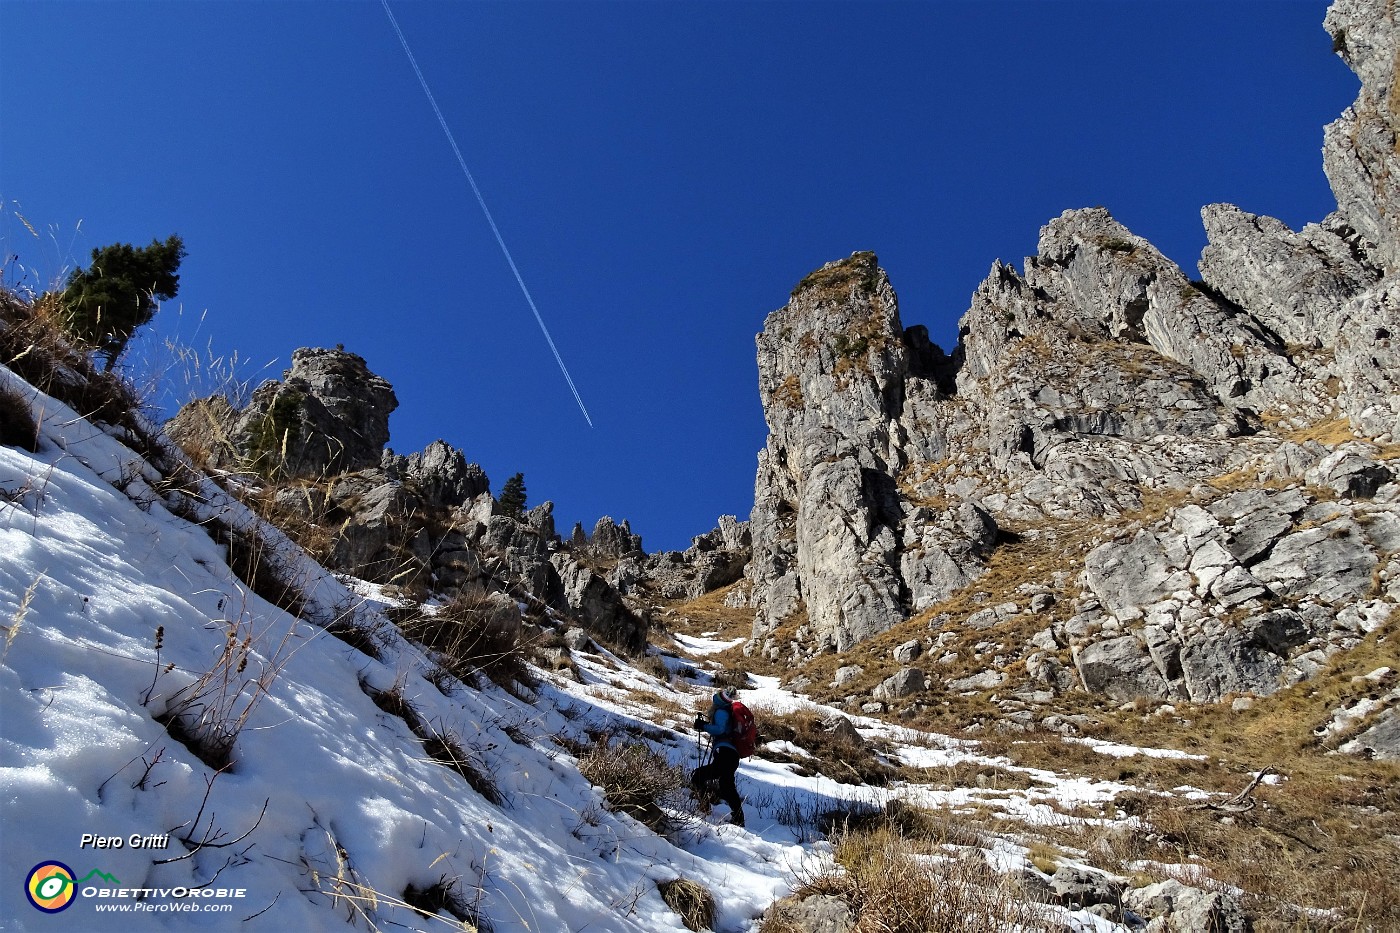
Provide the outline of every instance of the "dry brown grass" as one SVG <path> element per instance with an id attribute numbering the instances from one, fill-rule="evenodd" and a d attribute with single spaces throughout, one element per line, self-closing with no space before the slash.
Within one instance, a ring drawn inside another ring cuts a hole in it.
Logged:
<path id="1" fill-rule="evenodd" d="M 940 511 L 949 507 L 950 501 L 946 495 L 940 494 L 925 495 L 919 489 L 929 481 L 942 476 L 945 482 L 955 479 L 955 475 L 949 474 L 952 463 L 951 457 L 936 461 L 926 461 L 911 463 L 896 477 L 896 483 L 902 495 L 915 507 L 924 507 Z"/>
<path id="2" fill-rule="evenodd" d="M 1330 752 L 1346 735 L 1323 743 L 1313 730 L 1336 710 L 1378 690 L 1361 676 L 1383 666 L 1400 669 L 1400 626 L 1392 622 L 1337 659 L 1319 676 L 1256 701 L 1254 708 L 1236 713 L 1228 703 L 1180 708 L 1176 716 L 1145 716 L 1135 712 L 1100 711 L 1102 737 L 1136 745 L 1183 749 L 1203 756 L 1203 760 L 1107 756 L 1051 735 L 988 737 L 982 751 L 1006 756 L 1017 764 L 1129 783 L 1147 792 L 1120 796 L 1117 807 L 1144 820 L 1151 828 L 1144 833 L 1067 824 L 1034 831 L 1049 842 L 1090 850 L 1099 865 L 1127 873 L 1139 859 L 1169 864 L 1193 863 L 1203 876 L 1244 889 L 1260 930 L 1323 929 L 1400 929 L 1400 893 L 1394 883 L 1400 869 L 1400 763 L 1362 760 Z M 1189 785 L 1223 797 L 1237 793 L 1267 764 L 1283 775 L 1282 783 L 1258 786 L 1251 795 L 1258 805 L 1244 814 L 1193 809 L 1172 790 Z M 1338 911 L 1335 922 L 1303 921 L 1296 907 Z"/>
<path id="3" fill-rule="evenodd" d="M 0 389 L 0 445 L 17 447 L 32 453 L 39 450 L 39 428 L 31 410 L 28 399 L 17 390 L 6 387 Z"/>
<path id="4" fill-rule="evenodd" d="M 883 786 L 899 775 L 895 769 L 880 762 L 872 750 L 833 731 L 820 714 L 810 708 L 781 712 L 759 706 L 753 710 L 761 742 L 788 741 L 801 748 L 812 757 L 786 756 L 765 749 L 763 757 L 787 761 L 799 775 L 820 774 L 839 783 Z"/>
<path id="5" fill-rule="evenodd" d="M 680 916 L 685 926 L 691 931 L 704 931 L 712 928 L 715 915 L 715 902 L 713 894 L 703 885 L 682 877 L 658 883 L 658 889 L 664 902 Z"/>
<path id="6" fill-rule="evenodd" d="M 1341 913 L 1336 929 L 1396 929 L 1400 921 L 1400 893 L 1393 882 L 1400 871 L 1400 857 L 1393 842 L 1383 838 L 1381 831 L 1396 832 L 1397 786 L 1370 785 L 1339 794 L 1336 778 L 1322 785 L 1295 778 L 1283 785 L 1258 789 L 1259 806 L 1247 813 L 1228 816 L 1159 798 L 1148 798 L 1142 816 L 1153 828 L 1154 860 L 1167 864 L 1199 861 L 1215 880 L 1240 887 L 1246 892 L 1246 903 L 1258 919 L 1258 930 L 1295 929 L 1300 918 L 1297 906 Z M 1389 812 L 1377 812 L 1380 804 Z"/>
<path id="7" fill-rule="evenodd" d="M 1333 447 L 1358 439 L 1349 420 L 1344 417 L 1335 417 L 1317 422 L 1304 428 L 1283 432 L 1283 439 L 1301 444 L 1310 441 L 1315 441 L 1327 447 Z"/>
<path id="8" fill-rule="evenodd" d="M 993 872 L 979 851 L 963 852 L 948 847 L 964 844 L 961 836 L 950 839 L 932 826 L 911 834 L 906 827 L 884 823 L 839 831 L 834 840 L 836 867 L 802 878 L 793 896 L 798 899 L 817 894 L 839 897 L 850 905 L 856 917 L 856 929 L 897 933 L 987 933 L 1012 928 L 1028 931 L 1057 930 L 1063 925 L 1045 918 L 1008 877 Z M 796 928 L 784 905 L 779 904 L 761 928 L 764 933 L 785 933 Z"/>
<path id="9" fill-rule="evenodd" d="M 513 603 L 493 597 L 482 589 L 464 592 L 432 613 L 419 608 L 399 624 L 405 636 L 431 649 L 444 669 L 466 684 L 472 684 L 477 674 L 482 674 L 493 682 L 509 688 L 518 684 L 528 688 L 534 685 L 522 640 L 521 618 Z"/>
<path id="10" fill-rule="evenodd" d="M 580 750 L 578 770 L 589 782 L 603 789 L 609 808 L 629 815 L 661 834 L 672 833 L 678 828 L 668 811 L 684 810 L 687 782 L 684 769 L 674 765 L 643 742 L 623 740 L 614 742 L 609 734 L 600 734 L 587 749 Z"/>
<path id="11" fill-rule="evenodd" d="M 142 701 L 144 706 L 158 700 L 159 711 L 152 716 L 178 741 L 217 774 L 235 767 L 234 745 L 252 715 L 290 657 L 294 627 L 289 627 L 278 640 L 272 637 L 270 628 L 258 633 L 246 605 L 234 613 L 230 605 L 229 618 L 220 621 L 226 634 L 208 670 L 199 672 L 180 687 L 168 687 L 166 681 L 176 668 L 161 661 L 163 626 L 157 629 L 154 640 L 155 673 Z"/>
<path id="12" fill-rule="evenodd" d="M 1089 713 L 1099 724 L 1090 733 L 1137 746 L 1182 749 L 1202 756 L 1201 760 L 1138 756 L 1118 759 L 1050 734 L 978 734 L 984 752 L 1008 756 L 1016 765 L 1128 783 L 1148 792 L 1119 797 L 1119 807 L 1143 818 L 1154 828 L 1145 833 L 1087 827 L 1067 818 L 1063 827 L 1044 831 L 1046 845 L 1064 845 L 1093 852 L 1096 862 L 1127 873 L 1137 860 L 1196 864 L 1199 876 L 1245 889 L 1261 929 L 1333 928 L 1354 929 L 1400 929 L 1400 899 L 1392 880 L 1400 875 L 1400 852 L 1392 840 L 1400 835 L 1400 766 L 1329 754 L 1361 726 L 1323 743 L 1312 730 L 1337 709 L 1381 689 L 1361 677 L 1382 666 L 1400 670 L 1400 623 L 1399 619 L 1366 638 L 1317 677 L 1256 701 L 1254 708 L 1236 713 L 1228 702 L 1200 707 L 1180 703 L 1175 714 L 1153 715 L 1155 703 L 1123 710 L 1099 697 L 1073 693 L 1056 698 L 1055 713 Z M 802 670 L 819 685 L 811 691 L 819 697 L 837 693 L 823 687 L 838 666 L 859 662 L 867 668 L 859 681 L 839 691 L 861 694 L 895 669 L 887 656 L 893 647 L 928 630 L 913 620 L 863 644 L 858 655 L 817 657 Z M 954 627 L 975 610 L 1010 598 L 1034 557 L 1016 541 L 1000 552 L 1009 561 L 929 613 L 946 612 Z M 996 722 L 1002 714 L 985 696 L 948 697 L 936 688 L 919 698 L 926 707 L 905 725 L 952 733 L 977 720 Z M 1190 785 L 1224 797 L 1238 792 L 1267 764 L 1285 776 L 1284 783 L 1256 788 L 1257 808 L 1239 816 L 1187 808 L 1174 789 Z M 1186 500 L 1183 492 L 1168 491 L 1146 497 L 1143 508 L 1115 524 L 1122 535 L 1156 521 Z M 967 634 L 950 645 L 960 656 L 946 677 L 962 672 L 970 642 L 1015 640 L 1028 632 L 1019 616 L 987 631 Z M 1080 538 L 1059 550 L 1076 565 L 1098 538 Z M 1336 922 L 1301 918 L 1297 906 L 1337 911 Z M 979 776 L 970 768 L 952 780 L 976 783 Z"/>
<path id="13" fill-rule="evenodd" d="M 1017 646 L 1051 623 L 1068 603 L 1069 591 L 1052 583 L 1054 572 L 1081 568 L 1084 554 L 1099 542 L 1087 526 L 1068 522 L 1047 522 L 1031 532 L 1009 536 L 987 559 L 985 572 L 976 580 L 890 630 L 865 640 L 855 651 L 840 655 L 827 652 L 804 662 L 801 673 L 813 682 L 807 692 L 815 699 L 839 703 L 845 696 L 865 694 L 901 667 L 890 658 L 895 647 L 907 641 L 926 637 L 932 628 L 958 633 L 958 638 L 939 651 L 957 654 L 956 661 L 927 669 L 947 681 L 989 668 L 991 659 L 977 656 L 974 646 L 985 641 Z M 963 623 L 974 612 L 1006 602 L 1016 602 L 1025 609 L 1029 597 L 1017 590 L 1024 584 L 1037 584 L 1056 597 L 1056 606 L 1041 615 L 1024 612 L 982 632 L 964 628 Z M 756 656 L 745 659 L 755 673 L 782 676 L 792 673 L 786 661 L 769 662 Z M 831 688 L 837 668 L 858 663 L 865 670 L 857 679 L 837 688 Z M 805 620 L 806 616 L 771 633 L 773 643 L 784 644 Z M 717 657 L 727 662 L 739 657 L 736 649 Z M 941 700 L 937 690 L 923 700 Z"/>
<path id="14" fill-rule="evenodd" d="M 773 398 L 780 404 L 794 410 L 803 408 L 805 404 L 805 399 L 800 380 L 795 374 L 790 374 L 773 390 Z"/>
<path id="15" fill-rule="evenodd" d="M 692 636 L 714 633 L 711 637 L 721 640 L 747 638 L 752 634 L 754 610 L 746 606 L 732 607 L 725 604 L 726 598 L 738 588 L 746 585 L 742 580 L 706 594 L 696 599 L 672 604 L 667 607 L 665 617 L 668 627 L 673 631 Z"/>
<path id="16" fill-rule="evenodd" d="M 281 530 L 319 563 L 328 564 L 336 543 L 338 528 L 327 521 L 325 509 L 320 505 L 325 501 L 324 492 L 329 483 L 305 480 L 289 482 L 280 488 L 268 485 L 254 487 L 235 485 L 232 490 L 242 502 L 271 524 Z M 294 507 L 278 492 L 296 488 L 305 504 L 305 508 Z"/>
<path id="17" fill-rule="evenodd" d="M 29 301 L 0 285 L 0 361 L 32 386 L 66 404 L 79 415 L 93 422 L 123 427 L 133 435 L 144 436 L 145 432 L 135 415 L 142 405 L 133 388 L 116 371 L 104 371 L 94 363 L 89 352 L 73 343 L 65 336 L 59 323 L 59 298 L 51 292 Z"/>

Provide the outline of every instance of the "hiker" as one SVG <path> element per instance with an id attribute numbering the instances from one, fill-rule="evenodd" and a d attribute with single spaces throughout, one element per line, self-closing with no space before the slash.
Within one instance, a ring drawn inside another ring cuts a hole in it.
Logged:
<path id="1" fill-rule="evenodd" d="M 731 814 L 729 822 L 740 827 L 745 825 L 742 799 L 737 791 L 735 776 L 740 759 L 753 751 L 753 725 L 752 716 L 738 699 L 737 689 L 729 685 L 713 695 L 711 720 L 707 721 L 703 715 L 696 715 L 695 728 L 711 737 L 712 758 L 709 764 L 696 769 L 691 778 L 691 786 L 698 794 L 706 793 L 717 783 L 720 797 L 730 808 Z M 741 713 L 735 714 L 736 703 Z"/>

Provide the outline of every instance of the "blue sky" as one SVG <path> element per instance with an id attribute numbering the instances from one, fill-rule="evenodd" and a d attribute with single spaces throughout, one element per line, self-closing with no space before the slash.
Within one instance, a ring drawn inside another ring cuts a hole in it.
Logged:
<path id="1" fill-rule="evenodd" d="M 497 490 L 512 472 L 524 472 L 532 504 L 552 498 L 561 531 L 604 514 L 629 519 L 649 550 L 684 547 L 725 512 L 748 516 L 756 455 L 766 436 L 757 393 L 753 337 L 799 279 L 826 260 L 874 249 L 899 293 L 904 323 L 923 323 L 947 350 L 973 290 L 997 257 L 1020 264 L 1046 221 L 1067 209 L 1100 204 L 1193 273 L 1203 244 L 1199 206 L 1222 200 L 1302 226 L 1336 207 L 1321 169 L 1321 128 L 1354 99 L 1357 81 L 1331 51 L 1322 2 L 606 2 L 394 2 L 392 6 L 596 424 L 585 424 L 378 2 L 0 2 L 0 241 L 14 275 L 42 284 L 101 245 L 183 235 L 188 249 L 179 296 L 154 321 L 152 331 L 253 361 L 246 375 L 280 375 L 295 347 L 345 344 L 397 388 L 391 447 L 408 454 L 440 436 L 483 465 Z"/>

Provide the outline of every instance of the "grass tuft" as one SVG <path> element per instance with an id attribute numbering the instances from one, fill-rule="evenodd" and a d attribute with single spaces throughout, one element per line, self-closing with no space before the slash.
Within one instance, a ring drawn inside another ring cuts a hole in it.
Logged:
<path id="1" fill-rule="evenodd" d="M 1014 880 L 993 870 L 979 851 L 961 849 L 967 840 L 950 822 L 906 808 L 895 814 L 882 813 L 837 828 L 833 838 L 835 864 L 800 877 L 793 901 L 816 895 L 836 896 L 849 904 L 855 916 L 856 929 L 911 933 L 990 933 L 1003 930 L 1050 931 L 1064 928 L 1025 900 Z M 771 933 L 794 929 L 791 901 L 778 905 L 760 930 Z"/>
<path id="2" fill-rule="evenodd" d="M 518 684 L 529 689 L 535 686 L 522 641 L 523 628 L 519 610 L 510 598 L 492 594 L 478 588 L 464 591 L 446 605 L 434 610 L 419 609 L 400 624 L 405 636 L 434 651 L 442 668 L 466 684 L 471 684 L 478 673 L 509 689 Z"/>
<path id="3" fill-rule="evenodd" d="M 674 765 L 643 742 L 622 740 L 613 743 L 611 735 L 601 734 L 579 758 L 579 771 L 589 782 L 603 789 L 608 806 L 612 809 L 629 815 L 663 835 L 674 832 L 678 827 L 667 809 L 676 810 L 684 809 L 684 789 L 687 785 L 685 770 Z"/>
<path id="4" fill-rule="evenodd" d="M 33 415 L 28 400 L 16 389 L 7 386 L 0 389 L 0 445 L 16 447 L 35 454 L 39 449 L 39 426 Z"/>
<path id="5" fill-rule="evenodd" d="M 679 878 L 658 883 L 658 889 L 664 902 L 681 917 L 683 923 L 689 930 L 696 931 L 710 930 L 713 926 L 715 914 L 715 902 L 713 894 L 703 885 L 685 878 Z"/>

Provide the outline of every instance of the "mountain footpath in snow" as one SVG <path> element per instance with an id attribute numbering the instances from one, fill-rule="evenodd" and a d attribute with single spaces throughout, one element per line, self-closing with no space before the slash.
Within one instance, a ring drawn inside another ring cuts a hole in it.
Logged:
<path id="1" fill-rule="evenodd" d="M 394 389 L 344 349 L 297 349 L 283 378 L 190 404 L 164 429 L 148 422 L 129 386 L 60 336 L 52 298 L 0 289 L 0 626 L 0 929 L 529 930 L 714 931 L 1391 929 L 1400 924 L 1400 653 L 1396 326 L 1395 11 L 1377 2 L 1337 0 L 1325 25 L 1362 84 L 1357 102 L 1324 133 L 1324 161 L 1340 210 L 1300 231 L 1225 203 L 1202 210 L 1209 241 L 1196 279 L 1097 207 L 1051 219 L 1021 271 L 998 261 L 976 293 L 951 354 L 902 321 L 894 289 L 873 253 L 857 253 L 808 274 L 758 335 L 759 389 L 769 427 L 749 521 L 724 516 L 685 551 L 649 555 L 626 520 L 558 533 L 549 501 L 527 509 L 492 494 L 485 472 L 443 441 L 406 456 L 387 448 Z M 705 754 L 691 721 L 727 683 L 759 714 L 761 748 L 739 768 L 747 826 L 685 785 Z"/>
<path id="2" fill-rule="evenodd" d="M 713 929 L 744 930 L 830 852 L 814 827 L 822 813 L 876 808 L 892 790 L 845 784 L 762 756 L 745 764 L 740 778 L 751 809 L 748 831 L 714 824 L 683 793 L 667 799 L 666 835 L 624 814 L 579 772 L 578 760 L 597 749 L 634 743 L 680 770 L 693 765 L 700 751 L 686 724 L 711 691 L 702 662 L 664 661 L 647 675 L 587 638 L 576 640 L 567 674 L 535 669 L 532 686 L 450 677 L 435 653 L 406 641 L 384 613 L 394 605 L 377 586 L 332 575 L 232 494 L 203 474 L 137 414 L 97 423 L 1 367 L 0 392 L 33 426 L 27 444 L 0 446 L 0 616 L 7 624 L 0 683 L 3 694 L 3 874 L 11 880 L 0 917 L 3 929 L 40 929 L 57 921 L 17 894 L 36 868 L 55 861 L 71 869 L 73 898 L 60 921 L 85 929 L 378 929 L 665 930 L 686 928 L 660 892 L 681 878 L 714 895 Z M 961 744 L 861 720 L 861 734 L 884 737 L 890 759 L 976 760 Z M 810 705 L 768 682 L 745 693 L 766 714 Z M 1115 786 L 1065 785 L 1038 799 L 1111 799 Z M 5 328 L 17 329 L 23 308 L 10 304 Z M 85 377 L 59 368 L 58 384 Z"/>
<path id="3" fill-rule="evenodd" d="M 796 922 L 829 894 L 808 894 L 775 914 L 772 904 L 790 892 L 839 876 L 830 841 L 852 822 L 879 820 L 893 802 L 944 811 L 946 865 L 966 874 L 961 890 L 988 893 L 973 913 L 994 926 L 1002 915 L 1034 928 L 1116 929 L 1083 898 L 1061 895 L 1010 822 L 1135 826 L 1113 803 L 1129 786 L 1014 765 L 967 742 L 837 713 L 779 688 L 775 679 L 744 679 L 744 696 L 761 715 L 768 742 L 740 771 L 749 827 L 732 828 L 684 789 L 685 776 L 704 753 L 688 723 L 726 673 L 708 659 L 736 642 L 678 635 L 674 651 L 624 659 L 575 628 L 558 638 L 566 664 L 521 665 L 521 677 L 498 684 L 403 636 L 391 618 L 403 606 L 381 586 L 330 573 L 241 500 L 257 494 L 227 477 L 217 484 L 132 408 L 107 403 L 96 422 L 59 399 L 88 400 L 105 379 L 78 353 L 36 339 L 7 358 L 55 395 L 0 367 L 8 433 L 0 450 L 0 615 L 6 626 L 0 677 L 4 716 L 0 740 L 4 838 L 0 871 L 13 881 L 0 913 L 4 929 L 31 930 L 59 921 L 84 929 L 291 929 L 685 930 L 677 891 L 707 891 L 715 931 Z M 628 777 L 605 776 L 618 759 L 672 779 L 639 807 L 628 801 Z M 6 295 L 3 337 L 37 336 L 33 308 Z M 990 786 L 955 787 L 947 781 L 958 768 L 996 777 Z M 1080 862 L 1040 863 L 1063 882 Z M 565 629 L 572 621 L 545 613 L 536 627 Z M 1126 919 L 1119 904 L 1098 912 Z"/>

